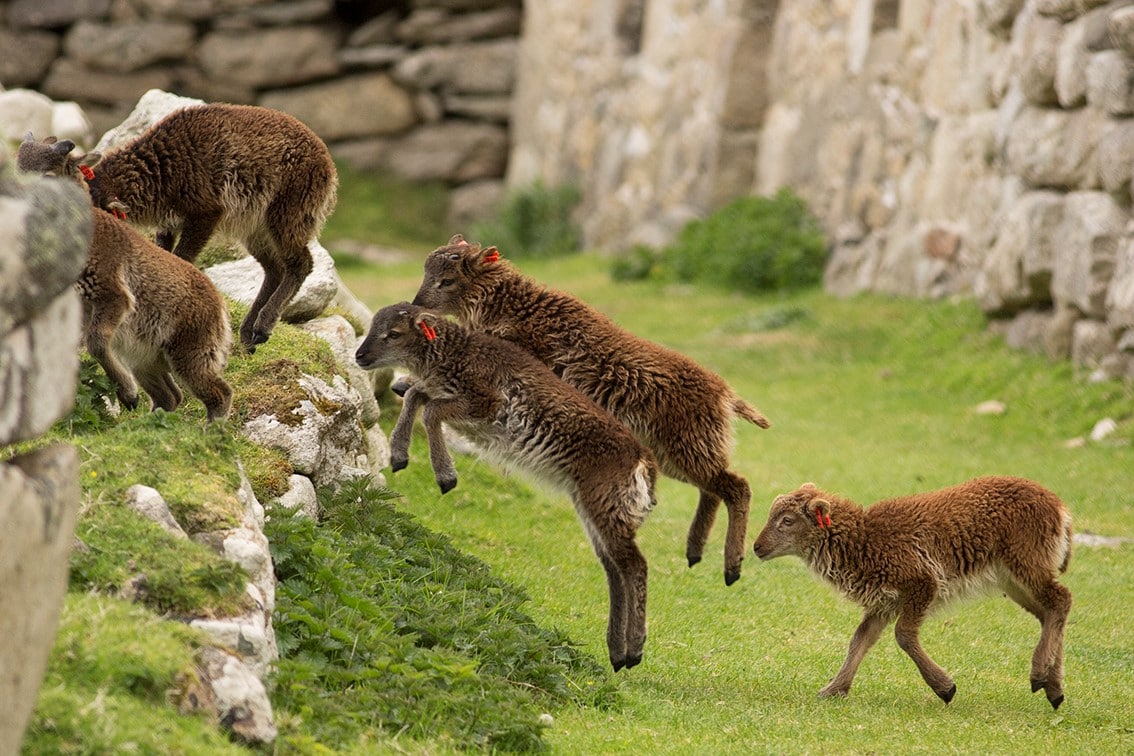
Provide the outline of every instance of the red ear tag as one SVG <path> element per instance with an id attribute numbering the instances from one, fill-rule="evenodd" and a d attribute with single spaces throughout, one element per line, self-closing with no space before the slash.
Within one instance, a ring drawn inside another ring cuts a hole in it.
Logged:
<path id="1" fill-rule="evenodd" d="M 819 528 L 822 529 L 826 527 L 830 527 L 831 523 L 831 518 L 818 510 L 816 510 L 816 517 L 817 523 Z"/>
<path id="2" fill-rule="evenodd" d="M 88 181 L 93 180 L 95 176 L 94 172 L 89 166 L 85 165 L 79 165 L 78 167 L 80 172 L 84 178 Z"/>
<path id="3" fill-rule="evenodd" d="M 119 209 L 115 208 L 112 212 L 115 217 L 121 220 L 126 220 L 127 217 L 125 212 Z"/>
<path id="4" fill-rule="evenodd" d="M 436 331 L 428 323 L 421 321 L 419 325 L 427 341 L 433 341 L 436 337 Z"/>
<path id="5" fill-rule="evenodd" d="M 494 250 L 483 257 L 482 262 L 485 264 L 490 264 L 498 262 L 500 258 L 499 254 L 497 250 Z"/>

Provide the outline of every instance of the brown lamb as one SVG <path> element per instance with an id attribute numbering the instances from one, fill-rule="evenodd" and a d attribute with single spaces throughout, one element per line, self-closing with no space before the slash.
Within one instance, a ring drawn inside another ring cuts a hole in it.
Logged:
<path id="1" fill-rule="evenodd" d="M 1069 564 L 1072 540 L 1071 518 L 1060 498 L 1032 481 L 1011 477 L 981 477 L 951 488 L 878 502 L 865 510 L 849 500 L 822 492 L 810 483 L 774 499 L 768 521 L 753 547 L 762 561 L 790 554 L 800 557 L 811 570 L 864 608 L 864 617 L 853 635 L 845 662 L 832 680 L 819 692 L 822 697 L 847 695 L 860 662 L 888 624 L 896 619 L 896 643 L 912 658 L 926 683 L 947 704 L 957 690 L 950 675 L 933 661 L 919 643 L 919 629 L 930 611 L 943 603 L 985 590 L 1000 590 L 1041 622 L 1041 635 L 1031 661 L 1032 693 L 1042 688 L 1055 709 L 1063 702 L 1063 635 L 1072 600 L 1070 591 L 1056 580 Z"/>
<path id="2" fill-rule="evenodd" d="M 745 551 L 750 489 L 746 479 L 728 469 L 734 414 L 765 429 L 771 424 L 759 411 L 739 397 L 723 379 L 682 354 L 629 334 L 604 315 L 570 294 L 552 290 L 519 272 L 492 247 L 483 248 L 456 235 L 426 258 L 424 279 L 413 302 L 457 317 L 464 325 L 516 343 L 532 353 L 562 379 L 583 392 L 625 424 L 652 450 L 663 473 L 700 489 L 699 505 L 687 536 L 686 555 L 690 566 L 699 563 L 720 502 L 725 501 L 729 517 L 725 548 L 724 580 L 730 585 L 739 579 Z"/>
<path id="3" fill-rule="evenodd" d="M 153 407 L 173 412 L 184 398 L 174 376 L 181 379 L 193 394 L 204 403 L 209 421 L 225 417 L 230 410 L 233 392 L 223 377 L 232 341 L 228 311 L 222 297 L 207 276 L 191 264 L 156 246 L 125 222 L 97 208 L 92 208 L 93 234 L 87 263 L 77 283 L 83 303 L 84 345 L 114 383 L 119 401 L 130 410 L 138 405 L 138 383 L 149 394 Z M 17 166 L 24 171 L 54 174 L 68 170 L 64 160 L 73 146 L 57 149 L 54 137 L 37 143 L 29 133 L 19 150 Z"/>
<path id="4" fill-rule="evenodd" d="M 627 429 L 588 398 L 559 379 L 529 353 L 511 343 L 472 331 L 405 302 L 378 310 L 355 358 L 363 369 L 403 366 L 417 378 L 406 392 L 403 407 L 391 437 L 391 461 L 394 472 L 406 467 L 414 418 L 420 407 L 436 479 L 443 494 L 455 486 L 458 478 L 440 429 L 443 422 L 470 440 L 490 459 L 528 472 L 568 492 L 589 539 L 606 573 L 609 595 L 607 643 L 614 671 L 640 663 L 646 636 L 647 563 L 635 542 L 636 533 L 653 506 L 657 469 L 652 456 Z"/>
<path id="5" fill-rule="evenodd" d="M 57 172 L 69 174 L 83 164 L 94 203 L 102 209 L 123 211 L 134 225 L 158 228 L 157 244 L 192 263 L 216 231 L 243 243 L 264 270 L 264 281 L 240 328 L 241 343 L 250 351 L 268 339 L 283 309 L 313 269 L 313 259 L 307 244 L 317 237 L 337 198 L 337 172 L 328 149 L 321 139 L 297 118 L 271 109 L 248 105 L 207 104 L 174 111 L 129 143 L 107 152 L 68 157 L 65 169 Z M 57 146 L 61 151 L 74 144 L 63 140 Z"/>

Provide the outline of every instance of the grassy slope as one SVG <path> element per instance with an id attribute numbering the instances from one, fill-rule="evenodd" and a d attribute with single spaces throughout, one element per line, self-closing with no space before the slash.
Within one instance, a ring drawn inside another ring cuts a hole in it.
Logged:
<path id="1" fill-rule="evenodd" d="M 1134 548 L 1078 548 L 1066 581 L 1076 597 L 1067 636 L 1067 703 L 1054 714 L 1040 695 L 1029 695 L 1028 664 L 1039 631 L 1034 620 L 1003 598 L 992 597 L 945 610 L 928 622 L 922 636 L 929 651 L 955 676 L 959 692 L 952 705 L 941 705 L 887 634 L 868 657 L 847 700 L 819 701 L 814 695 L 836 670 L 859 617 L 856 609 L 809 576 L 798 560 L 746 561 L 744 579 L 729 589 L 721 581 L 722 513 L 704 561 L 693 570 L 684 565 L 682 544 L 697 496 L 691 488 L 666 480 L 659 488 L 659 506 L 641 531 L 640 542 L 651 566 L 650 635 L 644 664 L 620 676 L 626 704 L 621 712 L 563 711 L 545 737 L 556 753 L 792 751 L 1114 752 L 1134 748 L 1134 705 L 1127 694 L 1134 653 L 1128 641 L 1129 607 L 1113 587 L 1134 581 Z M 1067 367 L 1010 351 L 983 329 L 983 319 L 972 303 L 930 303 L 870 298 L 837 301 L 815 291 L 786 298 L 751 298 L 650 283 L 613 286 L 603 260 L 587 255 L 522 266 L 541 279 L 581 295 L 631 330 L 687 353 L 719 372 L 774 421 L 770 431 L 738 426 L 734 468 L 748 476 L 754 491 L 750 537 L 761 527 L 772 497 L 807 480 L 865 502 L 993 473 L 1029 476 L 1058 492 L 1072 509 L 1078 530 L 1132 538 L 1131 386 L 1087 384 Z M 408 470 L 392 477 L 392 486 L 407 495 L 402 505 L 531 592 L 536 620 L 565 630 L 601 659 L 606 598 L 602 575 L 565 497 L 503 478 L 477 459 L 459 458 L 460 486 L 442 499 L 438 494 L 419 438 Z M 411 263 L 380 270 L 352 269 L 347 284 L 373 308 L 414 295 L 421 267 Z M 1078 448 L 1064 446 L 1107 414 L 1122 422 L 1115 441 Z M 1009 407 L 1003 416 L 977 416 L 972 407 L 986 399 L 1002 399 Z M 767 329 L 764 325 L 795 318 L 787 327 Z"/>

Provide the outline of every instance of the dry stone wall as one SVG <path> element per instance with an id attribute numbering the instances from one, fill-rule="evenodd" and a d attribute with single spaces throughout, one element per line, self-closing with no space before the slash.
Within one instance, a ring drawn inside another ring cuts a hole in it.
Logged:
<path id="1" fill-rule="evenodd" d="M 380 168 L 414 180 L 441 180 L 456 186 L 475 184 L 477 191 L 456 193 L 465 214 L 478 214 L 500 196 L 508 151 L 508 125 L 521 19 L 520 0 L 409 0 L 399 3 L 337 2 L 333 0 L 186 0 L 15 0 L 0 6 L 0 87 L 33 90 L 55 100 L 76 101 L 89 116 L 96 135 L 120 122 L 147 90 L 160 89 L 206 100 L 258 104 L 290 112 L 310 125 L 342 160 L 363 169 Z M 17 140 L 23 133 L 3 135 Z"/>
<path id="2" fill-rule="evenodd" d="M 1131 183 L 1134 167 L 1134 5 L 1128 0 L 902 0 L 784 0 L 777 18 L 769 82 L 771 103 L 762 137 L 756 189 L 764 193 L 786 184 L 799 190 L 821 216 L 835 244 L 826 275 L 826 288 L 840 294 L 868 291 L 924 296 L 971 294 L 1006 333 L 1010 344 L 1074 361 L 1104 376 L 1134 376 L 1134 230 L 1131 226 Z"/>

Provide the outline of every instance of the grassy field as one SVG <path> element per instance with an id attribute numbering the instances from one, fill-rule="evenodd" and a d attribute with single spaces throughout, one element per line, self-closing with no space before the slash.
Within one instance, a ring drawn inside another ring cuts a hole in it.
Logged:
<path id="1" fill-rule="evenodd" d="M 950 705 L 940 703 L 887 633 L 864 662 L 848 699 L 820 701 L 815 694 L 837 670 L 860 614 L 790 558 L 762 564 L 749 555 L 741 581 L 727 589 L 722 580 L 723 509 L 702 563 L 690 570 L 684 561 L 684 537 L 697 500 L 694 489 L 665 479 L 659 486 L 659 505 L 640 532 L 639 542 L 650 563 L 649 636 L 643 664 L 618 675 L 625 703 L 617 712 L 572 708 L 559 712 L 544 738 L 554 753 L 921 752 L 990 753 L 1110 753 L 1134 751 L 1134 645 L 1130 639 L 1134 546 L 1077 548 L 1065 581 L 1076 598 L 1067 632 L 1066 701 L 1057 713 L 1028 687 L 1029 662 L 1039 629 L 1033 618 L 999 595 L 948 608 L 929 620 L 922 634 L 927 651 L 955 677 L 959 693 Z M 970 301 L 932 303 L 870 297 L 839 301 L 817 291 L 756 298 L 654 283 L 611 284 L 604 257 L 581 255 L 520 265 L 541 280 L 581 296 L 633 331 L 686 353 L 718 372 L 774 422 L 771 430 L 739 425 L 732 467 L 748 477 L 753 489 L 749 544 L 762 525 L 772 498 L 809 480 L 863 503 L 995 473 L 1028 476 L 1059 493 L 1071 508 L 1077 531 L 1134 539 L 1134 390 L 1119 383 L 1090 384 L 1067 365 L 1008 351 Z M 528 609 L 541 624 L 563 630 L 603 659 L 606 595 L 603 575 L 565 496 L 498 473 L 474 457 L 457 457 L 460 485 L 442 498 L 434 484 L 422 438 L 415 439 L 409 469 L 390 477 L 390 486 L 404 494 L 397 507 L 416 515 L 532 594 Z M 348 285 L 372 308 L 412 297 L 421 278 L 419 259 L 377 268 L 358 264 L 341 266 Z M 1069 444 L 1107 415 L 1119 421 L 1119 432 L 1103 443 Z M 1007 404 L 1003 415 L 977 415 L 975 405 L 991 398 Z"/>

